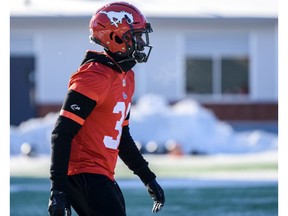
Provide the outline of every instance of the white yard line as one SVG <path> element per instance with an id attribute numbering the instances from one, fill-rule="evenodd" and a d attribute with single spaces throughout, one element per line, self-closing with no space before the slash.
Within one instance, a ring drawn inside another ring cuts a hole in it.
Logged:
<path id="1" fill-rule="evenodd" d="M 270 152 L 228 155 L 195 156 L 150 155 L 143 155 L 149 163 L 151 167 L 159 177 L 164 178 L 170 177 L 199 179 L 228 180 L 238 180 L 243 181 L 247 180 L 252 181 L 277 181 L 278 177 L 278 171 L 277 167 L 278 161 L 278 154 L 276 151 Z M 40 157 L 30 158 L 22 156 L 14 157 L 10 157 L 10 176 L 24 176 L 47 177 L 49 176 L 50 157 L 46 155 Z M 116 178 L 133 178 L 135 177 L 129 169 L 125 166 L 121 160 L 119 160 L 117 165 L 116 174 Z M 239 167 L 247 167 L 247 170 L 243 169 L 239 169 Z M 265 168 L 266 165 L 274 167 L 269 167 Z M 175 175 L 172 174 L 175 170 Z"/>

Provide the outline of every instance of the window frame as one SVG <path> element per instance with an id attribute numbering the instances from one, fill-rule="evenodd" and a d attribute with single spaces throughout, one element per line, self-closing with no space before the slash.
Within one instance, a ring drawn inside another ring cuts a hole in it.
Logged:
<path id="1" fill-rule="evenodd" d="M 186 86 L 186 81 L 185 82 L 184 90 L 186 94 L 186 96 L 190 96 L 200 101 L 206 102 L 204 101 L 212 101 L 233 102 L 248 101 L 251 96 L 251 86 L 250 82 L 251 78 L 251 59 L 249 55 L 247 54 L 219 54 L 221 53 L 216 54 L 214 53 L 213 55 L 193 54 L 187 54 L 185 57 L 185 81 L 187 76 L 187 62 L 189 58 L 201 59 L 201 58 L 205 59 L 209 59 L 209 57 L 212 61 L 212 93 L 210 94 L 206 94 L 192 93 L 187 91 Z M 247 94 L 239 94 L 227 93 L 223 94 L 222 91 L 222 67 L 221 63 L 224 58 L 246 58 L 248 61 L 248 75 L 247 86 L 249 90 Z"/>

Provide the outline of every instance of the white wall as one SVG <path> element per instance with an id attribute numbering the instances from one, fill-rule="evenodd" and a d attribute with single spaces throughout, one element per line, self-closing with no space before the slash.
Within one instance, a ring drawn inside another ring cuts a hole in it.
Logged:
<path id="1" fill-rule="evenodd" d="M 146 93 L 158 93 L 167 96 L 168 99 L 173 100 L 181 99 L 186 96 L 184 89 L 185 77 L 185 55 L 188 53 L 187 48 L 187 40 L 191 39 L 195 39 L 195 31 L 198 37 L 206 36 L 212 32 L 220 37 L 224 34 L 226 38 L 230 35 L 237 35 L 238 38 L 245 37 L 244 46 L 248 45 L 250 47 L 238 47 L 248 51 L 251 58 L 251 85 L 252 87 L 250 100 L 259 100 L 274 101 L 278 99 L 278 93 L 277 54 L 278 50 L 277 45 L 277 28 L 271 21 L 267 23 L 245 22 L 241 24 L 241 20 L 238 21 L 239 25 L 235 26 L 233 23 L 217 22 L 212 23 L 194 20 L 190 21 L 186 20 L 166 20 L 153 18 L 151 21 L 154 31 L 150 38 L 153 48 L 148 64 L 140 64 L 136 66 L 136 86 L 135 99 Z M 89 33 L 88 24 L 90 17 L 78 19 L 53 19 L 49 18 L 40 20 L 27 20 L 23 19 L 19 20 L 12 19 L 10 24 L 11 30 L 11 54 L 35 53 L 36 59 L 36 98 L 37 102 L 42 104 L 57 103 L 61 103 L 66 92 L 69 77 L 77 68 L 81 62 L 87 49 L 98 47 L 90 43 L 88 39 Z M 203 47 L 203 52 L 207 48 Z"/>
<path id="2" fill-rule="evenodd" d="M 77 69 L 84 57 L 86 50 L 94 47 L 89 41 L 88 37 L 89 35 L 89 31 L 87 21 L 82 20 L 75 23 L 71 22 L 62 22 L 58 20 L 50 20 L 41 22 L 25 23 L 15 27 L 16 28 L 11 27 L 11 36 L 16 35 L 11 38 L 11 51 L 14 50 L 11 54 L 24 53 L 19 51 L 20 47 L 18 43 L 22 42 L 23 48 L 25 48 L 25 41 L 18 40 L 23 34 L 30 38 L 33 47 L 31 51 L 35 54 L 36 60 L 36 101 L 41 104 L 50 103 L 61 103 L 66 93 L 69 77 Z M 13 42 L 16 37 L 17 44 Z"/>
<path id="3" fill-rule="evenodd" d="M 274 45 L 277 43 L 277 36 L 273 31 L 273 27 L 267 27 L 253 30 L 250 35 L 250 49 L 251 57 L 253 61 L 252 71 L 251 72 L 252 78 L 251 82 L 252 82 L 251 88 L 252 86 L 251 98 L 256 101 L 278 100 L 278 66 L 277 59 L 278 47 Z"/>
<path id="4" fill-rule="evenodd" d="M 157 20 L 153 20 L 153 24 L 155 31 L 152 38 L 155 45 L 153 59 L 149 64 L 149 81 L 146 85 L 150 85 L 149 90 L 166 95 L 171 100 L 182 98 L 187 96 L 184 89 L 185 67 L 185 56 L 188 55 L 217 55 L 221 54 L 226 55 L 249 55 L 251 64 L 250 72 L 251 92 L 246 99 L 247 102 L 252 101 L 272 101 L 274 102 L 278 100 L 278 64 L 277 60 L 278 46 L 277 41 L 278 33 L 277 22 L 261 20 L 255 21 L 243 20 L 239 19 L 231 21 L 215 21 L 199 20 L 199 22 L 180 19 L 169 22 L 165 22 Z"/>

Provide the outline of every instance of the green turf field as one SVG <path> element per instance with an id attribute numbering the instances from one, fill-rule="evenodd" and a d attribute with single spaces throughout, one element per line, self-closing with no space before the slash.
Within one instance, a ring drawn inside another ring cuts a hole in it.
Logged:
<path id="1" fill-rule="evenodd" d="M 278 172 L 277 154 L 273 152 L 271 153 L 238 155 L 192 156 L 175 157 L 171 156 L 145 155 L 149 162 L 151 167 L 157 174 L 159 182 L 165 191 L 166 195 L 166 202 L 165 206 L 161 212 L 157 213 L 156 216 L 259 216 L 278 216 L 278 182 L 277 178 Z M 17 157 L 10 160 L 10 174 L 11 178 L 10 187 L 10 216 L 43 216 L 48 215 L 47 210 L 50 183 L 48 178 L 49 170 L 49 159 L 45 158 L 35 158 Z M 116 176 L 119 180 L 118 182 L 125 196 L 127 209 L 127 216 L 151 216 L 156 214 L 151 214 L 152 201 L 145 188 L 137 177 L 119 160 L 116 171 Z"/>
<path id="2" fill-rule="evenodd" d="M 159 179 L 166 193 L 166 204 L 162 211 L 156 214 L 158 216 L 212 216 L 278 216 L 278 189 L 277 182 L 256 182 L 208 181 L 193 179 L 174 179 Z M 11 177 L 10 191 L 10 216 L 42 216 L 47 215 L 47 206 L 49 194 L 49 180 L 46 178 L 35 178 Z M 143 216 L 156 215 L 151 213 L 152 201 L 141 182 L 137 180 L 126 180 L 120 179 L 118 182 L 123 191 L 126 201 L 128 216 Z"/>

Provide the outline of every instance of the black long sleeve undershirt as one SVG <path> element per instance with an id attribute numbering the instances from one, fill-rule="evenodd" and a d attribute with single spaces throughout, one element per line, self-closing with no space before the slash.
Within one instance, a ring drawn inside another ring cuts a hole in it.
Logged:
<path id="1" fill-rule="evenodd" d="M 59 116 L 57 120 L 51 136 L 51 161 L 50 172 L 51 186 L 51 190 L 55 189 L 64 191 L 65 190 L 67 175 L 72 140 L 78 132 L 82 126 L 76 122 L 70 119 L 63 116 Z M 62 109 L 72 113 L 85 120 L 92 111 L 96 105 L 95 101 L 76 91 L 70 90 L 68 92 L 62 107 Z M 73 110 L 73 104 L 77 104 L 82 109 L 78 110 Z"/>
<path id="2" fill-rule="evenodd" d="M 134 172 L 134 174 L 138 175 L 141 180 L 145 185 L 150 181 L 156 178 L 156 175 L 149 169 L 148 164 L 148 163 L 143 157 L 136 145 L 130 134 L 129 127 L 130 126 L 124 126 L 122 130 L 122 134 L 119 147 L 118 146 L 119 152 L 119 156 L 124 163 L 128 166 L 128 168 Z"/>
<path id="3" fill-rule="evenodd" d="M 67 175 L 68 165 L 70 156 L 71 144 L 73 138 L 81 128 L 81 125 L 68 118 L 61 116 L 59 116 L 57 120 L 56 124 L 51 136 L 51 161 L 50 172 L 51 186 L 51 190 L 58 190 L 65 191 Z"/>

